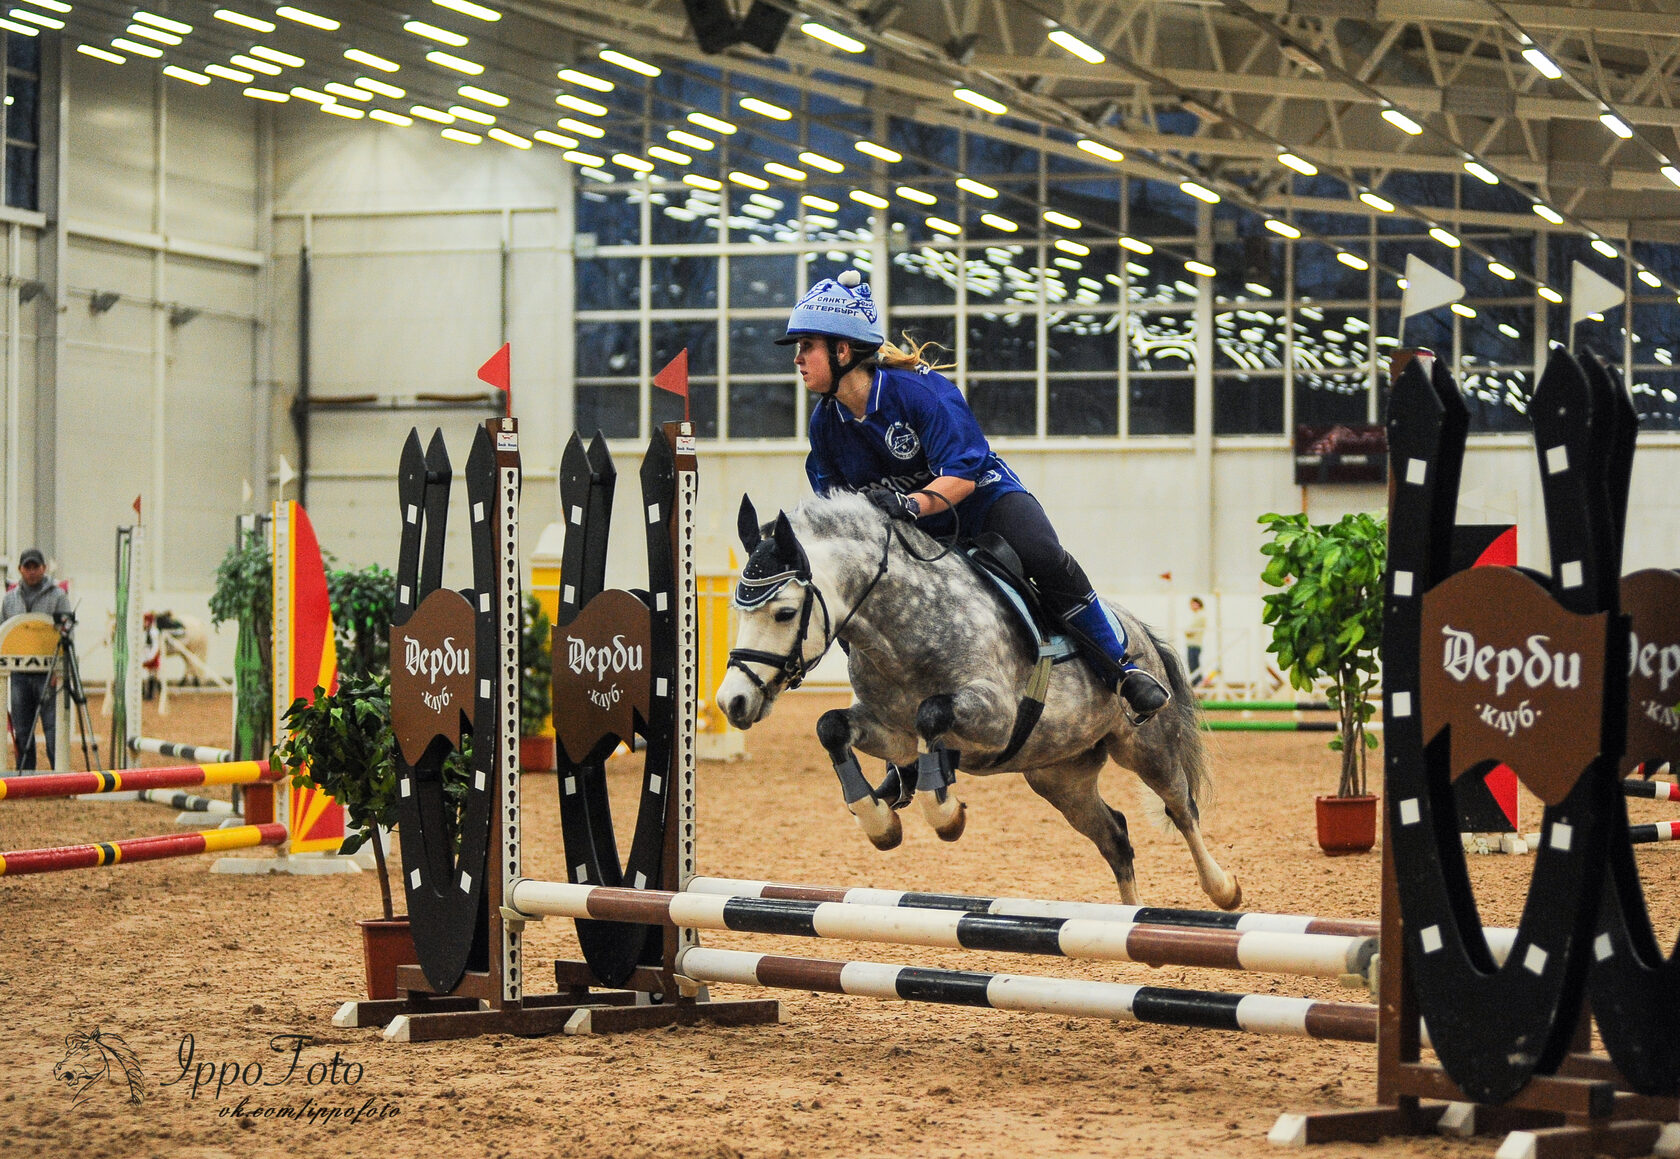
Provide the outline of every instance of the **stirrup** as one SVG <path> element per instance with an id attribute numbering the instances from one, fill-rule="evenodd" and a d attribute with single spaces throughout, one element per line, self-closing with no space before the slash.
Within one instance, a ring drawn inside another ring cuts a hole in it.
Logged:
<path id="1" fill-rule="evenodd" d="M 1116 690 L 1121 698 L 1129 721 L 1134 727 L 1140 726 L 1148 721 L 1170 702 L 1171 694 L 1155 676 L 1140 668 L 1129 667 L 1124 670 Z"/>

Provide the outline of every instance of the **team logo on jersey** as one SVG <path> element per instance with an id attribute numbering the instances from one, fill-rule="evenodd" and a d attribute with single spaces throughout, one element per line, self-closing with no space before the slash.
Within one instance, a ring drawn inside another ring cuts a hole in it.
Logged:
<path id="1" fill-rule="evenodd" d="M 976 487 L 979 488 L 985 487 L 1001 480 L 1002 476 L 1001 472 L 996 470 L 992 470 L 985 473 L 976 480 Z"/>
<path id="2" fill-rule="evenodd" d="M 896 459 L 909 460 L 915 457 L 920 449 L 919 439 L 915 431 L 904 422 L 894 422 L 885 430 L 885 444 Z"/>

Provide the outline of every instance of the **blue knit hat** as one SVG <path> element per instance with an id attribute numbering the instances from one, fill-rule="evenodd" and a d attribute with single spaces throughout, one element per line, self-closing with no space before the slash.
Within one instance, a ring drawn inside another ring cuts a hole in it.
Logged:
<path id="1" fill-rule="evenodd" d="M 825 279 L 812 288 L 792 310 L 785 338 L 776 340 L 776 344 L 791 344 L 804 336 L 826 336 L 847 340 L 860 345 L 878 348 L 886 339 L 870 289 L 855 270 L 847 270 L 836 279 Z"/>

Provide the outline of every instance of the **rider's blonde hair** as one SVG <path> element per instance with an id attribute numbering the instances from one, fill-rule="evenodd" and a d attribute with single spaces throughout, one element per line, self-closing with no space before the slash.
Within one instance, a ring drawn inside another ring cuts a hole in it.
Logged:
<path id="1" fill-rule="evenodd" d="M 917 343 L 908 332 L 901 332 L 903 348 L 890 341 L 883 342 L 873 357 L 874 362 L 889 369 L 914 370 L 925 364 L 932 370 L 941 371 L 955 368 L 955 362 L 935 363 L 933 359 L 947 348 L 935 341 Z"/>

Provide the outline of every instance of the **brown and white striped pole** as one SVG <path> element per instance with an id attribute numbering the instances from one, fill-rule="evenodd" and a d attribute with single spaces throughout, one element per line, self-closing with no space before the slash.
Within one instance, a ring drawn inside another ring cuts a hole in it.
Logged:
<path id="1" fill-rule="evenodd" d="M 1366 978 L 1376 947 L 1375 937 L 1290 932 L 1195 929 L 1089 919 L 972 913 L 944 910 L 627 889 L 520 879 L 509 893 L 510 907 L 524 914 L 805 937 L 1057 956 L 1081 960 L 1135 962 L 1334 978 Z"/>
<path id="2" fill-rule="evenodd" d="M 1370 1043 L 1376 1040 L 1377 1007 L 1271 995 L 1237 994 L 1068 979 L 934 969 L 881 963 L 832 961 L 693 947 L 679 955 L 678 972 L 695 981 L 814 991 L 879 998 L 1232 1031 Z"/>

